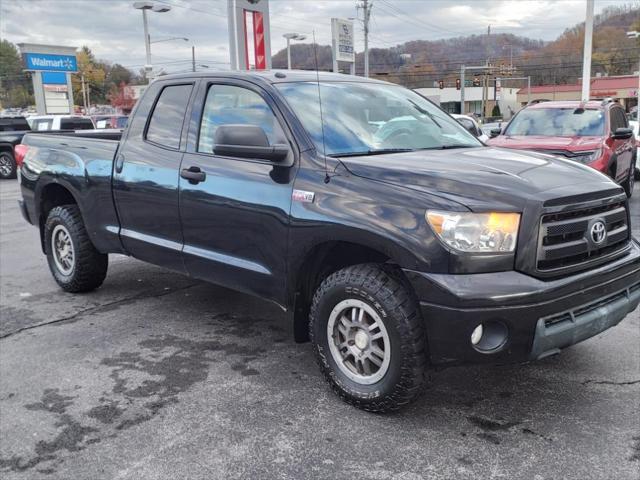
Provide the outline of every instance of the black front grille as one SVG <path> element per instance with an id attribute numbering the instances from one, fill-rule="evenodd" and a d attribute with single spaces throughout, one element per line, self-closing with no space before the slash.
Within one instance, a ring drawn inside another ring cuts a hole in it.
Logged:
<path id="1" fill-rule="evenodd" d="M 558 272 L 578 266 L 587 264 L 625 249 L 629 243 L 630 233 L 627 221 L 627 206 L 625 201 L 589 208 L 584 208 L 543 215 L 541 219 L 537 261 L 537 270 L 541 272 Z M 592 237 L 591 227 L 600 220 L 605 224 L 606 238 L 600 243 L 596 243 Z"/>

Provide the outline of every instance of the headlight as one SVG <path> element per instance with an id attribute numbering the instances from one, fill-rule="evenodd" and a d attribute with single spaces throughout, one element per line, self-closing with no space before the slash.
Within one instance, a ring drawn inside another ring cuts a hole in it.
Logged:
<path id="1" fill-rule="evenodd" d="M 589 151 L 575 152 L 574 156 L 568 158 L 572 160 L 577 161 L 584 164 L 588 164 L 598 159 L 601 155 L 601 150 L 598 150 L 593 151 Z"/>
<path id="2" fill-rule="evenodd" d="M 429 224 L 441 240 L 449 246 L 461 252 L 484 253 L 492 253 L 511 252 L 515 250 L 520 217 L 520 213 L 482 213 L 437 211 L 429 210 L 426 214 L 426 218 Z"/>

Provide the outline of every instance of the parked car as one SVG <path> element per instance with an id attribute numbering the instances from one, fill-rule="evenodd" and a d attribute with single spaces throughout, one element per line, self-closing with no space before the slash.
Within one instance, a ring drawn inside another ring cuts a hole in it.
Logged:
<path id="1" fill-rule="evenodd" d="M 622 106 L 614 100 L 588 102 L 570 101 L 551 101 L 528 106 L 517 113 L 507 126 L 502 134 L 489 140 L 489 145 L 506 148 L 532 150 L 558 156 L 587 165 L 609 176 L 623 187 L 628 197 L 632 196 L 635 176 L 636 150 L 636 142 Z"/>
<path id="2" fill-rule="evenodd" d="M 356 76 L 289 71 L 195 73 L 160 77 L 144 91 L 119 142 L 100 138 L 100 132 L 87 132 L 85 136 L 26 134 L 22 143 L 20 208 L 26 220 L 39 228 L 42 248 L 55 281 L 67 292 L 86 292 L 99 287 L 106 278 L 109 253 L 123 254 L 272 301 L 290 313 L 296 341 L 310 340 L 323 375 L 339 397 L 360 408 L 380 412 L 398 409 L 415 399 L 425 384 L 427 368 L 466 363 L 508 363 L 541 359 L 616 325 L 640 303 L 640 246 L 631 236 L 628 201 L 621 187 L 592 169 L 546 155 L 485 146 L 444 111 L 414 92 L 397 85 Z"/>
<path id="3" fill-rule="evenodd" d="M 128 117 L 127 115 L 96 115 L 92 117 L 97 129 L 123 129 L 127 126 Z"/>
<path id="4" fill-rule="evenodd" d="M 455 114 L 451 114 L 453 118 L 454 118 L 464 127 L 477 138 L 482 142 L 486 142 L 490 137 L 484 133 L 481 128 L 477 121 L 472 117 L 467 115 Z"/>
<path id="5" fill-rule="evenodd" d="M 640 166 L 638 160 L 640 157 L 640 130 L 638 118 L 638 110 L 636 107 L 636 110 L 627 116 L 629 123 L 630 128 L 632 128 L 636 142 L 636 162 L 635 167 L 636 179 L 640 178 Z"/>
<path id="6" fill-rule="evenodd" d="M 84 130 L 95 129 L 95 125 L 90 117 L 74 115 L 41 115 L 28 117 L 27 120 L 33 131 L 46 131 L 69 130 Z"/>
<path id="7" fill-rule="evenodd" d="M 497 136 L 502 132 L 502 128 L 507 122 L 492 122 L 486 123 L 481 125 L 481 129 L 484 135 L 488 136 L 489 138 L 493 138 Z"/>
<path id="8" fill-rule="evenodd" d="M 4 116 L 0 118 L 0 179 L 8 179 L 15 178 L 17 169 L 14 153 L 14 146 L 20 143 L 25 133 L 30 130 L 29 124 L 23 116 Z"/>

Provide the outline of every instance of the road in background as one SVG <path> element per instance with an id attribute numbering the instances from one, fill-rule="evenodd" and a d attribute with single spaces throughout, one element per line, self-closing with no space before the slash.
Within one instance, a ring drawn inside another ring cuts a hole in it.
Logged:
<path id="1" fill-rule="evenodd" d="M 637 310 L 618 326 L 555 357 L 524 366 L 460 367 L 434 372 L 431 387 L 414 405 L 395 415 L 373 415 L 346 405 L 327 389 L 314 363 L 310 344 L 294 344 L 289 316 L 273 305 L 121 256 L 112 256 L 105 285 L 93 293 L 78 295 L 63 293 L 52 280 L 40 248 L 37 230 L 22 221 L 16 203 L 19 193 L 17 181 L 1 181 L 0 190 L 0 475 L 4 479 L 213 479 L 252 478 L 475 479 L 480 478 L 531 479 L 640 479 L 640 320 Z M 632 200 L 634 235 L 640 226 L 640 198 Z"/>

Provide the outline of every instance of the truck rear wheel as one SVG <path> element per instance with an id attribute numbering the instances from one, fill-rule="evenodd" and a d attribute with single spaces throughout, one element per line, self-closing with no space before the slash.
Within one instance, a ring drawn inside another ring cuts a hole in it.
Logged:
<path id="1" fill-rule="evenodd" d="M 314 296 L 310 314 L 309 332 L 321 371 L 335 393 L 348 403 L 362 409 L 374 412 L 385 412 L 397 410 L 414 400 L 421 392 L 425 382 L 426 353 L 423 321 L 416 301 L 396 275 L 377 264 L 363 264 L 346 268 L 332 274 L 321 283 Z"/>
<path id="2" fill-rule="evenodd" d="M 47 217 L 44 234 L 45 240 L 45 249 L 49 267 L 55 280 L 63 290 L 74 293 L 91 291 L 99 287 L 103 282 L 106 276 L 108 264 L 108 256 L 97 251 L 90 240 L 84 225 L 79 209 L 76 205 L 64 205 L 52 209 Z"/>
<path id="3" fill-rule="evenodd" d="M 10 152 L 0 152 L 0 179 L 9 179 L 16 178 L 17 169 L 15 160 L 13 156 Z"/>

